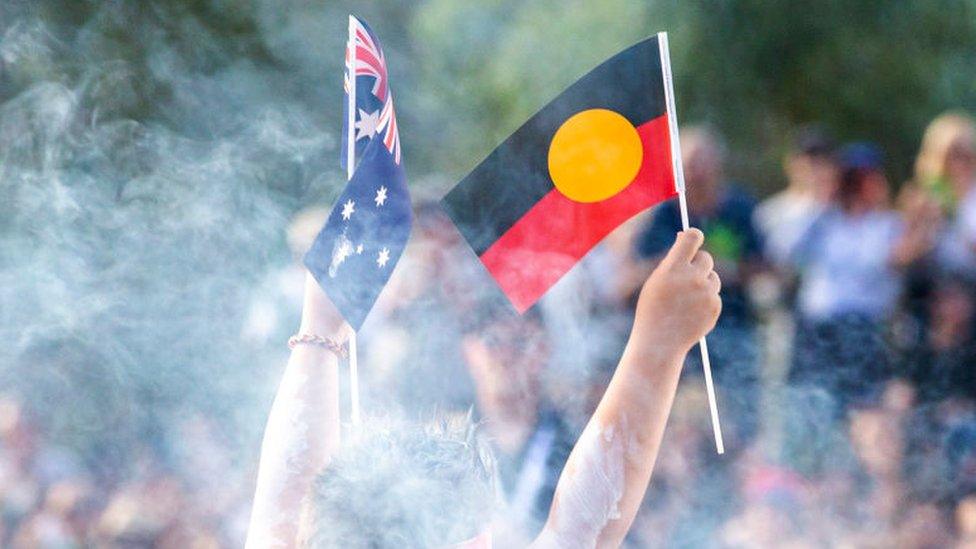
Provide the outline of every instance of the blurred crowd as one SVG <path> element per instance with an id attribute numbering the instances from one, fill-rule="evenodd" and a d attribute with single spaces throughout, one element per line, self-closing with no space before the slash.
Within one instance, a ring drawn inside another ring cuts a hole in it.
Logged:
<path id="1" fill-rule="evenodd" d="M 697 348 L 689 356 L 648 495 L 627 541 L 635 547 L 976 547 L 976 386 L 974 320 L 976 309 L 976 125 L 966 113 L 952 112 L 934 119 L 923 134 L 911 181 L 890 182 L 884 167 L 898 161 L 870 141 L 837 144 L 826 127 L 799 127 L 782 160 L 786 188 L 756 204 L 747 185 L 729 180 L 722 137 L 707 127 L 683 127 L 681 137 L 691 223 L 703 230 L 723 283 L 723 313 L 709 340 L 727 454 L 716 456 Z M 496 455 L 502 507 L 496 533 L 497 546 L 519 545 L 545 520 L 562 465 L 608 382 L 628 336 L 636 293 L 681 226 L 676 201 L 666 202 L 615 231 L 524 316 L 516 316 L 435 202 L 419 200 L 411 245 L 360 336 L 362 405 L 367 414 L 400 414 L 422 421 L 440 414 L 474 414 Z M 230 456 L 221 441 L 231 436 L 199 417 L 181 427 L 182 449 L 163 451 L 151 444 L 135 449 L 125 474 L 93 470 L 64 452 L 31 418 L 31 403 L 6 399 L 0 405 L 0 547 L 222 547 L 242 544 L 258 455 Z M 297 325 L 303 274 L 297 262 L 269 275 L 242 324 L 241 339 L 258 348 L 282 343 Z M 326 212 L 311 209 L 297 217 L 287 238 L 298 258 L 320 226 Z M 269 403 L 284 355 L 255 353 L 255 360 L 268 359 Z"/>
<path id="2" fill-rule="evenodd" d="M 48 436 L 33 412 L 39 403 L 22 403 L 7 397 L 0 399 L 0 547 L 39 548 L 111 547 L 116 548 L 209 548 L 241 546 L 246 530 L 254 479 L 249 470 L 233 466 L 237 460 L 229 454 L 223 434 L 205 417 L 189 418 L 175 430 L 181 444 L 164 448 L 145 435 L 144 443 L 125 452 L 125 462 L 114 467 L 105 467 L 105 460 L 88 463 Z"/>

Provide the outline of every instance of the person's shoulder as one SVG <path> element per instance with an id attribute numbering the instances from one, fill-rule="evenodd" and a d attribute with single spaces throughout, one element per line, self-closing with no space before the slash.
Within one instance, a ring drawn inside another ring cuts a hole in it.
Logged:
<path id="1" fill-rule="evenodd" d="M 756 203 L 757 215 L 759 211 L 767 211 L 779 209 L 791 203 L 794 199 L 787 190 L 782 190 L 764 198 Z"/>
<path id="2" fill-rule="evenodd" d="M 829 234 L 833 234 L 838 231 L 848 231 L 849 219 L 841 209 L 834 205 L 829 205 L 813 213 L 806 232 L 806 239 L 813 241 L 818 241 Z"/>
<path id="3" fill-rule="evenodd" d="M 650 217 L 648 221 L 648 226 L 658 229 L 666 228 L 670 229 L 672 225 L 680 226 L 680 210 L 676 199 L 670 199 L 659 204 L 652 208 Z"/>
<path id="4" fill-rule="evenodd" d="M 740 226 L 745 230 L 756 230 L 754 226 L 755 220 L 756 202 L 754 197 L 739 184 L 729 182 L 726 186 L 720 200 L 718 216 L 728 221 Z"/>
<path id="5" fill-rule="evenodd" d="M 738 209 L 752 209 L 756 207 L 756 200 L 752 193 L 748 191 L 746 186 L 737 182 L 730 182 L 726 184 L 726 189 L 724 195 L 724 201 L 727 206 Z M 776 203 L 781 201 L 787 197 L 781 196 L 782 192 L 767 199 L 772 203 Z"/>
<path id="6" fill-rule="evenodd" d="M 827 225 L 844 223 L 848 218 L 844 211 L 835 205 L 828 205 L 821 210 L 817 215 L 814 222 L 818 225 Z"/>
<path id="7" fill-rule="evenodd" d="M 678 198 L 674 197 L 659 203 L 652 208 L 652 215 L 656 217 L 662 215 L 679 215 L 679 205 Z"/>

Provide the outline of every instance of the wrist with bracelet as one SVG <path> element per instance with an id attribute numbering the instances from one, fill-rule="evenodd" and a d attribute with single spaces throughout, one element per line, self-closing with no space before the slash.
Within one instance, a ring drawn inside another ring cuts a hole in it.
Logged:
<path id="1" fill-rule="evenodd" d="M 296 346 L 303 345 L 315 346 L 326 349 L 331 352 L 340 359 L 344 359 L 348 357 L 348 351 L 345 345 L 332 338 L 310 333 L 298 333 L 289 338 L 288 343 L 289 348 L 293 350 Z"/>

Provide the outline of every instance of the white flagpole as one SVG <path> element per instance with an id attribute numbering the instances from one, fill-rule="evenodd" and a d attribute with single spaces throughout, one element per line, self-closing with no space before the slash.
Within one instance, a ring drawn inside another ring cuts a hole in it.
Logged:
<path id="1" fill-rule="evenodd" d="M 347 169 L 347 180 L 351 180 L 355 169 L 355 130 L 356 108 L 356 54 L 355 31 L 355 18 L 350 14 L 349 20 L 347 49 L 349 66 L 347 68 L 348 81 L 347 122 L 347 153 L 346 157 Z M 357 344 L 356 332 L 352 331 L 349 340 L 349 372 L 351 416 L 353 425 L 358 426 L 360 422 L 358 369 Z"/>
<path id="2" fill-rule="evenodd" d="M 661 63 L 664 81 L 666 103 L 669 125 L 673 170 L 679 199 L 682 226 L 685 231 L 690 227 L 681 154 L 677 121 L 667 32 L 661 32 L 657 34 L 659 46 Z M 716 447 L 718 454 L 724 454 L 724 445 L 711 371 L 711 367 L 706 340 L 703 336 L 699 343 L 700 347 L 707 393 Z"/>

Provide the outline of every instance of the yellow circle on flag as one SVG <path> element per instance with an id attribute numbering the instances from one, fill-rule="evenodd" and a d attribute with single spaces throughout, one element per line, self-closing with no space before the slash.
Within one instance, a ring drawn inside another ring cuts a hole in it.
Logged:
<path id="1" fill-rule="evenodd" d="M 565 121 L 556 132 L 550 144 L 548 155 L 548 168 L 555 187 L 563 194 L 574 201 L 586 203 L 598 202 L 616 195 L 631 183 L 639 170 L 643 159 L 643 146 L 635 128 L 622 114 L 606 109 L 591 109 L 577 113 Z"/>

